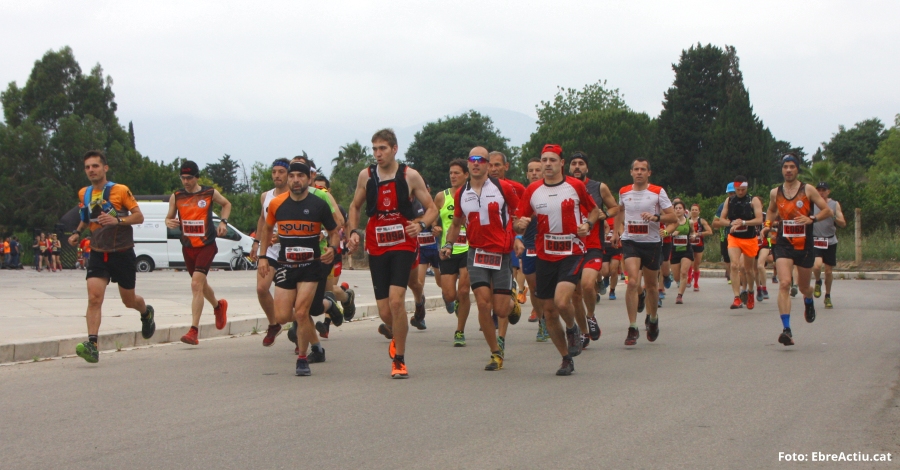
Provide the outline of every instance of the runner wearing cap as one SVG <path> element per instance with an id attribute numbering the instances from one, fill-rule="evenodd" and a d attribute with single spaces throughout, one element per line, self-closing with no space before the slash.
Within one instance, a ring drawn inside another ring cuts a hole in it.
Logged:
<path id="1" fill-rule="evenodd" d="M 814 267 L 815 283 L 814 296 L 819 299 L 822 285 L 821 274 L 823 263 L 825 272 L 825 293 L 824 304 L 826 309 L 832 308 L 831 290 L 833 278 L 833 269 L 836 265 L 836 255 L 837 247 L 836 226 L 843 228 L 847 225 L 839 202 L 830 198 L 831 190 L 826 182 L 819 182 L 816 188 L 819 194 L 826 202 L 833 215 L 823 219 L 813 226 L 814 247 L 816 255 Z M 814 216 L 819 214 L 818 206 L 813 209 Z"/>
<path id="2" fill-rule="evenodd" d="M 721 262 L 724 268 L 726 277 L 728 284 L 732 284 L 731 261 L 728 251 L 727 239 L 730 228 L 727 224 L 722 226 L 720 233 L 720 252 L 722 260 Z M 724 208 L 725 203 L 723 202 L 718 207 L 713 220 L 713 226 L 716 227 L 718 219 L 719 219 Z M 735 195 L 734 182 L 729 182 L 726 188 L 726 194 L 730 197 Z"/>
<path id="3" fill-rule="evenodd" d="M 806 322 L 812 323 L 815 319 L 815 310 L 813 302 L 813 291 L 809 284 L 810 278 L 810 270 L 814 264 L 815 255 L 811 225 L 834 215 L 823 197 L 811 186 L 803 183 L 797 179 L 801 162 L 794 153 L 783 155 L 781 166 L 784 183 L 771 191 L 766 224 L 767 230 L 776 217 L 781 218 L 773 253 L 779 280 L 778 306 L 783 325 L 783 331 L 778 340 L 785 346 L 794 345 L 790 323 L 791 304 L 789 292 L 791 285 L 791 269 L 796 267 L 798 272 L 797 283 L 804 296 Z M 818 214 L 812 215 L 812 204 L 821 209 Z"/>
<path id="4" fill-rule="evenodd" d="M 639 295 L 642 277 L 646 292 L 646 306 L 649 317 L 647 324 L 647 339 L 652 342 L 658 338 L 659 330 L 657 310 L 658 306 L 658 277 L 662 259 L 661 237 L 658 228 L 660 223 L 670 224 L 676 220 L 675 212 L 665 190 L 661 187 L 649 183 L 649 178 L 652 174 L 649 161 L 642 158 L 633 160 L 630 171 L 634 184 L 625 186 L 619 190 L 619 211 L 616 216 L 614 229 L 611 242 L 613 246 L 621 245 L 623 249 L 625 269 L 629 279 L 626 295 L 626 308 L 630 324 L 624 345 L 635 345 L 639 336 L 636 320 L 638 311 Z"/>
<path id="5" fill-rule="evenodd" d="M 762 206 L 760 200 L 747 193 L 749 185 L 745 176 L 737 175 L 734 182 L 735 195 L 728 198 L 723 202 L 724 206 L 721 216 L 715 220 L 713 226 L 719 228 L 729 227 L 730 231 L 728 237 L 728 253 L 731 260 L 731 273 L 742 272 L 741 282 L 732 284 L 734 299 L 730 309 L 738 309 L 746 305 L 748 309 L 753 309 L 755 305 L 755 300 L 752 294 L 755 281 L 755 259 L 758 253 L 757 229 L 763 222 Z M 741 286 L 746 281 L 746 287 Z"/>
<path id="6" fill-rule="evenodd" d="M 547 144 L 542 148 L 541 161 L 544 179 L 533 183 L 527 189 L 518 213 L 519 219 L 514 223 L 517 233 L 524 233 L 533 215 L 537 222 L 536 250 L 538 259 L 536 268 L 537 282 L 536 297 L 542 302 L 546 323 L 551 339 L 562 357 L 562 364 L 555 374 L 563 376 L 571 375 L 575 370 L 572 356 L 580 354 L 583 347 L 581 332 L 575 320 L 575 312 L 572 302 L 572 296 L 580 281 L 586 247 L 583 238 L 588 236 L 599 218 L 600 212 L 582 182 L 576 178 L 566 176 L 563 170 L 565 162 L 562 156 L 562 147 L 556 144 Z M 560 324 L 560 316 L 565 324 L 565 334 Z"/>
<path id="7" fill-rule="evenodd" d="M 378 310 L 383 323 L 379 326 L 379 332 L 391 340 L 388 353 L 392 360 L 392 378 L 408 378 L 408 373 L 405 363 L 405 348 L 408 329 L 405 299 L 410 271 L 416 260 L 417 235 L 436 219 L 438 212 L 421 176 L 418 172 L 396 161 L 396 154 L 399 149 L 395 133 L 389 129 L 383 129 L 372 136 L 373 151 L 376 163 L 361 171 L 358 177 L 356 193 L 350 207 L 348 249 L 352 253 L 359 246 L 361 239 L 360 231 L 356 230 L 362 205 L 366 202 L 366 211 L 369 217 L 365 233 L 365 243 Z M 425 214 L 418 223 L 412 222 L 416 218 L 412 206 L 412 198 L 417 199 L 426 209 Z"/>
<path id="8" fill-rule="evenodd" d="M 465 224 L 469 247 L 467 265 L 472 291 L 475 295 L 479 321 L 491 353 L 490 361 L 484 368 L 489 371 L 502 370 L 505 353 L 505 338 L 497 334 L 491 316 L 491 310 L 501 322 L 506 319 L 509 311 L 513 283 L 510 261 L 514 238 L 512 231 L 512 216 L 518 207 L 519 199 L 512 185 L 506 181 L 488 176 L 489 168 L 488 151 L 482 147 L 475 147 L 469 153 L 468 161 L 469 181 L 456 192 L 454 199 L 454 219 L 448 230 L 446 243 L 441 249 L 443 258 L 449 257 L 459 234 L 460 227 Z"/>
<path id="9" fill-rule="evenodd" d="M 199 345 L 199 325 L 205 298 L 214 307 L 215 327 L 220 330 L 224 328 L 227 322 L 227 300 L 217 299 L 207 277 L 214 258 L 218 251 L 215 239 L 226 234 L 228 227 L 227 220 L 231 211 L 231 203 L 213 187 L 201 186 L 198 181 L 199 169 L 196 163 L 188 160 L 181 165 L 180 177 L 184 189 L 177 190 L 169 199 L 169 208 L 164 222 L 169 229 L 181 229 L 182 251 L 187 272 L 191 276 L 192 308 L 192 326 L 180 340 L 186 344 Z M 213 219 L 213 202 L 222 208 L 219 223 L 214 226 Z"/>

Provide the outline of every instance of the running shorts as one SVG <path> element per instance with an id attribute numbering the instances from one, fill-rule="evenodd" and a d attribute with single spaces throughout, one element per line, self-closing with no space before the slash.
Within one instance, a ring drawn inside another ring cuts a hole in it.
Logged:
<path id="1" fill-rule="evenodd" d="M 730 249 L 735 248 L 740 249 L 743 254 L 748 257 L 753 258 L 757 256 L 759 250 L 758 241 L 756 238 L 750 238 L 746 239 L 742 238 L 738 238 L 729 234 L 728 239 L 728 248 Z"/>
<path id="2" fill-rule="evenodd" d="M 510 258 L 511 267 L 515 269 L 521 269 L 520 260 L 516 255 L 515 251 L 513 250 L 510 254 L 511 260 Z"/>
<path id="3" fill-rule="evenodd" d="M 661 264 L 665 262 L 670 260 L 673 249 L 673 243 L 662 243 L 661 252 Z"/>
<path id="4" fill-rule="evenodd" d="M 133 248 L 124 251 L 116 252 L 104 252 L 94 251 L 95 254 L 89 258 L 87 268 L 86 279 L 93 278 L 104 278 L 118 284 L 121 289 L 131 290 L 135 288 L 136 280 L 136 257 Z"/>
<path id="5" fill-rule="evenodd" d="M 662 263 L 662 248 L 661 243 L 657 242 L 643 243 L 630 240 L 622 240 L 624 260 L 635 257 L 640 258 L 641 262 L 641 268 L 645 268 L 654 271 L 659 270 Z"/>
<path id="6" fill-rule="evenodd" d="M 466 251 L 465 253 L 451 254 L 449 258 L 440 260 L 440 270 L 442 275 L 458 275 L 461 269 L 467 269 L 467 261 L 468 255 Z"/>
<path id="7" fill-rule="evenodd" d="M 776 243 L 772 248 L 773 259 L 776 261 L 779 259 L 784 258 L 791 259 L 795 266 L 809 269 L 813 267 L 815 260 L 815 253 L 813 249 L 807 250 L 796 250 L 793 245 Z"/>
<path id="8" fill-rule="evenodd" d="M 705 248 L 705 245 L 694 245 L 692 246 L 694 254 L 695 253 L 703 253 Z"/>
<path id="9" fill-rule="evenodd" d="M 276 287 L 291 290 L 296 289 L 298 283 L 305 283 L 314 282 L 318 284 L 310 308 L 309 316 L 316 316 L 321 315 L 324 311 L 323 302 L 327 278 L 332 266 L 329 264 L 324 264 L 317 260 L 308 263 L 292 264 L 281 264 L 276 271 L 274 279 Z"/>
<path id="10" fill-rule="evenodd" d="M 190 247 L 182 246 L 182 252 L 187 270 L 190 276 L 197 272 L 207 275 L 215 257 L 218 251 L 216 243 L 212 243 L 208 245 L 200 247 Z"/>
<path id="11" fill-rule="evenodd" d="M 599 272 L 602 266 L 603 262 L 603 254 L 602 250 L 595 248 L 590 248 L 583 256 L 584 260 L 584 264 L 583 269 L 591 269 Z"/>
<path id="12" fill-rule="evenodd" d="M 693 251 L 689 250 L 681 251 L 673 250 L 671 258 L 671 264 L 675 266 L 680 265 L 683 259 L 688 259 L 693 261 L 694 259 Z"/>
<path id="13" fill-rule="evenodd" d="M 419 264 L 425 265 L 429 265 L 436 268 L 440 269 L 440 258 L 438 249 L 426 248 L 422 248 L 420 247 L 418 259 Z"/>
<path id="14" fill-rule="evenodd" d="M 493 258 L 498 260 L 498 269 L 494 269 L 476 265 L 476 263 L 482 263 L 480 256 L 475 248 L 470 247 L 467 256 L 467 267 L 469 275 L 471 288 L 473 291 L 478 288 L 485 287 L 492 288 L 494 294 L 503 294 L 510 295 L 512 288 L 512 272 L 510 268 L 510 261 L 511 255 L 508 253 L 498 254 Z"/>
<path id="15" fill-rule="evenodd" d="M 583 265 L 583 255 L 572 255 L 558 261 L 549 261 L 538 258 L 536 265 L 536 288 L 534 292 L 535 296 L 540 299 L 546 300 L 554 298 L 557 284 L 562 282 L 566 282 L 578 285 L 580 281 Z"/>
<path id="16" fill-rule="evenodd" d="M 729 253 L 728 252 L 728 244 L 727 240 L 724 240 L 720 241 L 720 253 L 722 258 L 722 262 L 726 263 L 730 263 L 731 262 Z"/>
<path id="17" fill-rule="evenodd" d="M 521 268 L 524 275 L 530 275 L 536 273 L 536 262 L 537 258 L 536 254 L 532 254 L 530 257 L 527 253 L 527 248 L 526 251 L 523 255 L 521 261 Z M 533 248 L 531 252 L 534 252 Z"/>
<path id="18" fill-rule="evenodd" d="M 823 263 L 829 266 L 834 267 L 836 266 L 836 256 L 837 244 L 830 244 L 827 249 L 814 249 L 816 258 L 823 258 Z"/>
<path id="19" fill-rule="evenodd" d="M 406 288 L 407 288 L 411 269 L 417 264 L 417 253 L 412 251 L 400 250 L 389 251 L 381 255 L 369 255 L 369 267 L 374 289 L 376 301 L 388 298 L 391 285 Z"/>

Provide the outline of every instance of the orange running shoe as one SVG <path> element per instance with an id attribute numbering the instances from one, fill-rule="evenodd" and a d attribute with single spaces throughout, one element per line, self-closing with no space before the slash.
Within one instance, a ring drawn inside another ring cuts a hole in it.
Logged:
<path id="1" fill-rule="evenodd" d="M 517 296 L 517 300 L 519 304 L 524 304 L 527 300 L 527 292 L 528 290 L 527 285 L 524 290 L 520 291 Z"/>
<path id="2" fill-rule="evenodd" d="M 194 345 L 199 345 L 198 336 L 198 329 L 192 327 L 180 340 L 184 343 Z"/>
<path id="3" fill-rule="evenodd" d="M 225 326 L 227 322 L 227 310 L 228 304 L 225 299 L 220 299 L 217 305 L 214 310 L 215 320 L 215 325 L 218 330 L 222 330 Z"/>
<path id="4" fill-rule="evenodd" d="M 538 320 L 537 314 L 533 309 L 528 319 L 529 322 L 537 322 Z"/>
<path id="5" fill-rule="evenodd" d="M 752 310 L 754 308 L 755 304 L 754 296 L 753 295 L 749 295 L 748 298 L 746 305 L 746 306 L 748 310 Z"/>
<path id="6" fill-rule="evenodd" d="M 392 370 L 391 377 L 394 379 L 404 379 L 408 378 L 408 373 L 406 368 L 405 363 L 398 360 L 392 360 Z"/>
<path id="7" fill-rule="evenodd" d="M 396 349 L 395 342 L 393 339 L 390 341 L 389 348 L 389 357 L 394 360 L 396 353 Z"/>

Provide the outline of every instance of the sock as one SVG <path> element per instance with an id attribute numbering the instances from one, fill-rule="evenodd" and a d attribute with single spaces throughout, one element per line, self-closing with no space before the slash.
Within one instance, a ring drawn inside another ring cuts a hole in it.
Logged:
<path id="1" fill-rule="evenodd" d="M 331 324 L 332 321 L 330 317 L 326 317 L 324 321 L 324 322 L 326 326 Z"/>
<path id="2" fill-rule="evenodd" d="M 401 363 L 405 363 L 405 360 L 404 355 L 396 354 L 394 360 Z"/>
<path id="3" fill-rule="evenodd" d="M 89 342 L 96 344 L 98 343 L 98 335 L 89 335 L 88 338 Z"/>
<path id="4" fill-rule="evenodd" d="M 148 308 L 144 311 L 146 312 L 141 313 L 141 315 L 140 315 L 142 319 L 145 318 L 149 315 L 149 308 Z"/>
<path id="5" fill-rule="evenodd" d="M 762 291 L 765 293 L 769 293 L 767 291 L 767 287 L 762 287 Z"/>
<path id="6" fill-rule="evenodd" d="M 322 349 L 321 348 L 320 343 L 313 343 L 312 342 L 311 347 L 314 351 L 318 351 Z"/>
<path id="7" fill-rule="evenodd" d="M 826 293 L 825 296 L 826 298 L 830 298 L 830 294 Z"/>
<path id="8" fill-rule="evenodd" d="M 808 304 L 813 304 L 813 300 L 812 298 L 808 298 L 804 297 L 804 300 L 805 304 L 810 305 Z"/>
<path id="9" fill-rule="evenodd" d="M 612 287 L 609 291 L 610 293 L 614 293 L 615 291 L 614 287 L 613 289 Z"/>
<path id="10" fill-rule="evenodd" d="M 649 323 L 658 323 L 658 316 L 651 316 L 649 321 L 651 322 Z"/>
<path id="11" fill-rule="evenodd" d="M 782 314 L 780 315 L 783 325 L 784 328 L 790 328 L 790 314 Z"/>
<path id="12" fill-rule="evenodd" d="M 493 351 L 492 354 L 495 355 L 500 356 L 501 354 L 500 350 L 496 350 L 498 351 Z"/>
<path id="13" fill-rule="evenodd" d="M 298 355 L 298 359 L 307 359 L 307 356 L 305 355 Z"/>
<path id="14" fill-rule="evenodd" d="M 822 281 L 820 280 L 816 280 L 815 283 L 817 285 L 821 285 L 822 283 Z"/>
<path id="15" fill-rule="evenodd" d="M 638 323 L 634 322 L 630 324 L 630 328 L 634 328 L 637 329 L 637 324 Z"/>
<path id="16" fill-rule="evenodd" d="M 564 362 L 565 361 L 571 361 L 572 359 L 571 355 L 567 354 L 563 357 Z"/>

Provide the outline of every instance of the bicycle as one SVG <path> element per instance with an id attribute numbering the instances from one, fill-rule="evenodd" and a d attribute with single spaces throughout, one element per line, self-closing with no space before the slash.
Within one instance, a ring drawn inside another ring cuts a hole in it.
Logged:
<path id="1" fill-rule="evenodd" d="M 229 268 L 231 271 L 238 270 L 246 270 L 250 269 L 253 270 L 257 269 L 257 263 L 252 260 L 249 254 L 245 253 L 240 246 L 235 246 L 232 250 L 233 255 L 229 263 Z"/>

